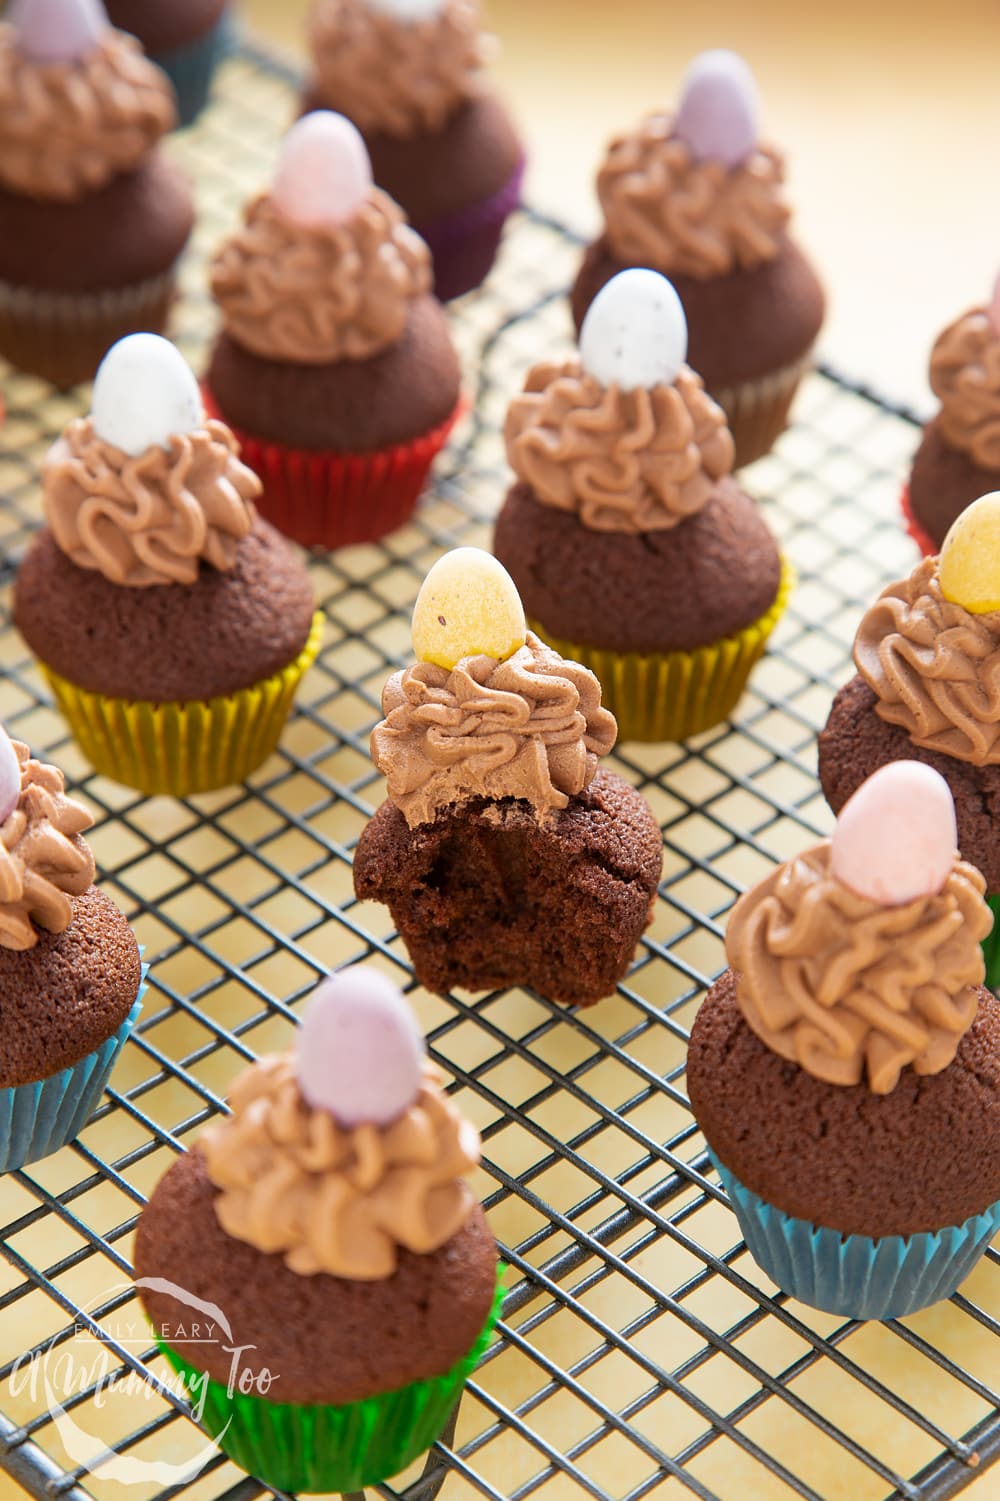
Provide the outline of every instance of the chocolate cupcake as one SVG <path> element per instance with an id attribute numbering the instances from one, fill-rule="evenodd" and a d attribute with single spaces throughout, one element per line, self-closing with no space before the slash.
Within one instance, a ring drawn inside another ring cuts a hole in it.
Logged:
<path id="1" fill-rule="evenodd" d="M 43 468 L 43 502 L 48 526 L 34 540 L 17 571 L 13 607 L 15 623 L 37 658 L 82 750 L 98 771 L 145 792 L 184 795 L 241 781 L 273 751 L 296 689 L 318 649 L 321 630 L 307 569 L 284 540 L 254 513 L 258 479 L 239 459 L 237 443 L 224 424 L 205 420 L 196 381 L 173 346 L 154 335 L 134 335 L 115 346 L 97 372 L 91 417 L 72 421 L 50 452 Z"/>
<path id="2" fill-rule="evenodd" d="M 670 276 L 683 305 L 689 329 L 691 364 L 726 413 L 735 444 L 737 468 L 767 453 L 787 422 L 789 410 L 823 320 L 824 295 L 812 267 L 786 231 L 790 213 L 783 194 L 784 163 L 778 150 L 758 142 L 756 85 L 745 62 L 730 52 L 703 52 L 688 69 L 677 114 L 649 114 L 636 130 L 613 141 L 597 176 L 597 190 L 605 220 L 603 234 L 588 248 L 572 292 L 572 311 L 578 330 L 592 301 L 604 285 L 626 267 L 648 267 Z"/>
<path id="3" fill-rule="evenodd" d="M 163 328 L 173 294 L 176 267 L 193 225 L 193 203 L 185 179 L 155 146 L 176 119 L 171 85 L 131 38 L 109 27 L 99 0 L 54 0 L 44 7 L 25 0 L 11 8 L 9 23 L 0 25 L 0 356 L 63 387 L 92 378 L 108 347 L 128 332 Z"/>
<path id="4" fill-rule="evenodd" d="M 755 1260 L 784 1293 L 847 1318 L 900 1318 L 954 1293 L 1000 1227 L 1000 1003 L 984 986 L 980 941 L 992 926 L 981 874 L 956 856 L 954 807 L 946 782 L 926 765 L 902 761 L 875 774 L 843 808 L 833 836 L 783 864 L 735 904 L 726 931 L 729 968 L 708 992 L 692 1029 L 686 1072 L 691 1104 Z"/>
<path id="5" fill-rule="evenodd" d="M 204 1424 L 225 1452 L 254 1477 L 284 1491 L 354 1492 L 401 1472 L 437 1438 L 487 1344 L 499 1304 L 496 1246 L 465 1178 L 480 1160 L 479 1134 L 449 1100 L 400 991 L 379 975 L 351 968 L 320 986 L 305 1013 L 295 1049 L 257 1062 L 232 1086 L 230 1117 L 209 1127 L 191 1152 L 177 1160 L 155 1191 L 136 1229 L 135 1267 L 138 1290 L 159 1345 L 186 1382 Z M 190 1310 L 208 1304 L 233 1333 L 228 1342 L 191 1338 Z"/>
<path id="6" fill-rule="evenodd" d="M 532 628 L 557 651 L 594 671 L 624 739 L 681 740 L 708 728 L 730 715 L 785 606 L 792 575 L 755 503 L 732 479 L 733 445 L 724 414 L 685 362 L 686 331 L 683 311 L 671 284 L 657 273 L 633 268 L 604 286 L 584 319 L 578 360 L 534 366 L 504 423 L 508 459 L 517 476 L 496 522 L 493 551 L 514 578 Z"/>
<path id="7" fill-rule="evenodd" d="M 1000 493 L 980 498 L 961 514 L 946 537 L 940 557 L 925 558 L 906 579 L 890 584 L 862 617 L 854 643 L 855 676 L 838 692 L 819 740 L 819 775 L 826 799 L 836 813 L 875 769 L 899 760 L 916 759 L 934 768 L 946 779 L 954 798 L 961 855 L 984 873 L 992 910 L 1000 909 L 1000 697 Z M 988 947 L 988 984 L 1000 982 L 1000 958 L 994 937 Z"/>
<path id="8" fill-rule="evenodd" d="M 930 385 L 941 403 L 939 412 L 925 427 L 903 495 L 903 512 L 911 535 L 926 555 L 937 553 L 954 519 L 978 497 L 1000 488 L 1000 278 L 990 306 L 975 307 L 947 327 L 934 343 L 930 363 Z"/>
<path id="9" fill-rule="evenodd" d="M 299 120 L 284 140 L 273 189 L 250 202 L 244 227 L 222 245 L 212 264 L 212 289 L 222 311 L 223 329 L 211 355 L 205 388 L 209 408 L 236 431 L 246 461 L 262 479 L 260 508 L 269 520 L 301 544 L 331 548 L 376 539 L 403 524 L 411 516 L 433 460 L 446 441 L 460 410 L 460 370 L 444 311 L 431 293 L 430 255 L 395 203 L 373 184 L 364 142 L 349 121 L 326 111 Z"/>
<path id="10" fill-rule="evenodd" d="M 226 0 L 104 0 L 112 24 L 137 38 L 152 61 L 166 73 L 175 90 L 178 106 L 178 122 L 182 127 L 191 124 L 207 104 L 216 68 L 224 50 L 225 30 L 229 12 Z"/>
<path id="11" fill-rule="evenodd" d="M 309 28 L 313 70 L 304 98 L 304 109 L 329 108 L 345 114 L 362 131 L 377 184 L 402 206 L 433 253 L 436 295 L 446 301 L 481 285 L 495 260 L 506 219 L 519 205 L 525 153 L 505 107 L 485 82 L 483 68 L 487 49 L 477 0 L 316 0 Z"/>
<path id="12" fill-rule="evenodd" d="M 0 727 L 0 1118 L 0 1172 L 10 1172 L 56 1151 L 77 1136 L 95 1109 L 115 1062 L 140 1013 L 144 986 L 139 951 L 128 923 L 114 903 L 94 886 L 95 861 L 82 835 L 94 822 L 86 807 L 65 795 L 63 775 L 57 768 L 34 759 L 26 745 L 9 739 Z"/>
<path id="13" fill-rule="evenodd" d="M 461 548 L 440 559 L 424 581 L 414 613 L 413 632 L 417 663 L 389 679 L 381 700 L 386 717 L 372 732 L 372 759 L 387 778 L 388 797 L 362 834 L 353 863 L 356 895 L 388 903 L 421 984 L 440 994 L 457 987 L 477 990 L 525 984 L 555 1002 L 590 1004 L 611 993 L 625 974 L 650 917 L 662 865 L 662 838 L 648 806 L 634 787 L 597 765 L 616 740 L 615 718 L 600 704 L 600 685 L 588 670 L 557 655 L 525 628 L 524 614 L 510 579 L 495 560 L 473 548 Z"/>

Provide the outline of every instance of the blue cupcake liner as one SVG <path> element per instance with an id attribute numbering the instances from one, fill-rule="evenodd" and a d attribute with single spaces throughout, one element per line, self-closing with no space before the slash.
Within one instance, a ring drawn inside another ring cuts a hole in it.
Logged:
<path id="1" fill-rule="evenodd" d="M 74 1064 L 43 1080 L 0 1090 L 0 1173 L 11 1172 L 54 1153 L 77 1136 L 89 1120 L 107 1083 L 117 1057 L 132 1031 L 142 1009 L 148 965 L 143 964 L 137 997 L 128 1015 L 116 1031 L 96 1049 Z"/>
<path id="2" fill-rule="evenodd" d="M 168 75 L 177 95 L 179 128 L 192 124 L 208 102 L 215 71 L 230 42 L 230 23 L 227 11 L 223 12 L 215 26 L 195 42 L 169 52 L 152 55 L 152 60 Z"/>
<path id="3" fill-rule="evenodd" d="M 860 1320 L 882 1320 L 906 1316 L 951 1296 L 975 1265 L 1000 1227 L 1000 1201 L 959 1225 L 907 1236 L 865 1237 L 820 1227 L 782 1212 L 745 1187 L 710 1151 L 752 1257 L 783 1292 L 819 1310 Z"/>

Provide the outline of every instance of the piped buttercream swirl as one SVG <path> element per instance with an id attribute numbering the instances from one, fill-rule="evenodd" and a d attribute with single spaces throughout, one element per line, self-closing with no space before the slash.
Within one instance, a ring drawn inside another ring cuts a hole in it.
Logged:
<path id="1" fill-rule="evenodd" d="M 387 1126 L 341 1127 L 327 1110 L 311 1107 L 301 1095 L 293 1053 L 261 1059 L 236 1081 L 229 1099 L 233 1114 L 205 1130 L 199 1142 L 211 1181 L 219 1191 L 213 1203 L 225 1233 L 266 1253 L 280 1254 L 291 1271 L 301 1275 L 325 1273 L 353 1280 L 382 1280 L 396 1271 L 400 1247 L 421 1255 L 438 1250 L 462 1227 L 475 1201 L 464 1178 L 479 1162 L 480 1144 L 477 1130 L 463 1118 L 442 1090 L 437 1070 L 427 1062 L 420 1094 L 401 1116 Z"/>
<path id="2" fill-rule="evenodd" d="M 72 897 L 84 894 L 95 878 L 94 854 L 80 835 L 93 824 L 93 817 L 82 804 L 66 796 L 63 773 L 56 767 L 33 759 L 25 743 L 11 741 L 21 769 L 21 790 L 14 809 L 0 826 L 0 947 L 23 952 L 37 945 L 40 928 L 56 935 L 66 930 L 72 919 Z"/>
<path id="3" fill-rule="evenodd" d="M 325 229 L 290 224 L 275 208 L 269 196 L 261 195 L 248 206 L 245 225 L 221 247 L 211 266 L 211 289 L 221 309 L 226 330 L 241 346 L 264 357 L 302 365 L 366 359 L 397 341 L 404 331 L 413 300 L 431 290 L 431 256 L 423 240 L 408 225 L 403 211 L 380 189 L 372 188 L 366 201 L 347 223 Z"/>
<path id="4" fill-rule="evenodd" d="M 541 822 L 588 786 L 597 771 L 598 758 L 612 749 L 618 729 L 613 715 L 601 706 L 599 681 L 588 669 L 560 657 L 529 631 L 525 645 L 502 663 L 489 656 L 466 657 L 451 671 L 422 661 L 391 677 L 382 692 L 384 718 L 372 732 L 371 747 L 374 764 L 387 777 L 389 798 L 402 812 L 411 827 L 433 820 L 441 809 L 472 799 L 520 798 L 530 803 Z"/>
<path id="5" fill-rule="evenodd" d="M 865 1080 L 873 1094 L 890 1093 L 907 1065 L 920 1074 L 934 1074 L 947 1067 L 975 1016 L 985 967 L 979 941 L 989 933 L 992 919 L 984 900 L 985 880 L 975 868 L 957 859 L 940 893 L 893 907 L 882 906 L 850 890 L 831 874 L 830 842 L 825 840 L 782 865 L 739 900 L 728 918 L 726 952 L 736 977 L 736 997 L 748 1025 L 771 1050 L 827 1083 L 849 1086 Z"/>
<path id="6" fill-rule="evenodd" d="M 1000 764 L 1000 613 L 975 614 L 944 596 L 938 574 L 938 559 L 926 558 L 907 579 L 890 584 L 863 616 L 854 642 L 854 659 L 859 671 L 876 695 L 876 711 L 885 722 L 901 726 L 916 745 L 980 766 Z"/>
<path id="7" fill-rule="evenodd" d="M 930 385 L 942 404 L 937 420 L 941 433 L 951 446 L 969 455 L 976 465 L 984 469 L 1000 471 L 1000 336 L 994 328 L 984 307 L 968 312 L 943 331 L 934 344 L 930 364 Z"/>
<path id="8" fill-rule="evenodd" d="M 13 26 L 0 24 L 0 186 L 19 194 L 42 199 L 72 202 L 101 189 L 116 176 L 136 169 L 159 139 L 177 123 L 174 95 L 166 75 L 146 59 L 137 40 L 111 28 L 92 51 L 75 62 L 38 64 L 19 53 Z"/>
<path id="9" fill-rule="evenodd" d="M 98 570 L 113 583 L 134 587 L 195 583 L 202 560 L 225 572 L 234 566 L 238 542 L 252 530 L 255 512 L 252 502 L 262 489 L 257 476 L 240 461 L 238 441 L 224 424 L 210 419 L 197 431 L 172 437 L 168 449 L 153 445 L 135 458 L 97 437 L 91 418 L 73 420 L 49 453 L 43 469 L 44 512 L 58 547 L 79 567 Z"/>
<path id="10" fill-rule="evenodd" d="M 486 52 L 478 0 L 445 0 L 436 14 L 408 23 L 368 5 L 365 0 L 318 0 L 310 22 L 310 40 L 319 94 L 363 130 L 404 138 L 418 133 L 439 131 L 459 106 L 477 90 Z"/>
<path id="11" fill-rule="evenodd" d="M 702 279 L 724 276 L 741 269 L 749 270 L 777 257 L 790 212 L 782 193 L 784 170 L 781 154 L 769 146 L 758 145 L 744 163 L 732 169 L 715 160 L 697 161 L 685 143 L 672 135 L 672 117 L 654 113 L 643 120 L 637 130 L 614 140 L 598 173 L 597 190 L 604 214 L 608 242 L 614 255 L 623 262 Z"/>
<path id="12" fill-rule="evenodd" d="M 700 377 L 684 366 L 674 384 L 627 391 L 616 385 L 606 387 L 584 372 L 578 359 L 561 365 L 539 364 L 528 374 L 524 393 L 513 400 L 508 411 L 504 432 L 508 461 L 541 502 L 578 514 L 584 525 L 594 530 L 634 533 L 670 529 L 705 506 L 717 480 L 731 471 L 735 449 L 722 409 L 706 394 Z"/>

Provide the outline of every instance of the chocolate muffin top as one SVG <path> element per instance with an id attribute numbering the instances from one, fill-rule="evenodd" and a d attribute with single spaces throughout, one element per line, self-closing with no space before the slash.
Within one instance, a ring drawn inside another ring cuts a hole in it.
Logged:
<path id="1" fill-rule="evenodd" d="M 299 556 L 273 528 L 258 518 L 236 549 L 234 566 L 225 573 L 203 562 L 195 583 L 132 588 L 112 583 L 97 571 L 76 566 L 59 548 L 48 529 L 38 534 L 21 563 L 14 592 L 14 620 L 31 649 L 46 665 L 81 688 L 113 697 L 161 702 L 203 700 L 234 692 L 281 670 L 296 658 L 308 639 L 314 608 L 311 581 Z"/>
<path id="2" fill-rule="evenodd" d="M 45 1079 L 85 1057 L 114 1033 L 127 1016 L 137 997 L 141 972 L 138 946 L 127 920 L 111 900 L 93 885 L 73 899 L 70 925 L 57 934 L 40 929 L 36 945 L 24 951 L 0 947 L 0 1089 Z"/>
<path id="3" fill-rule="evenodd" d="M 573 514 L 539 502 L 524 482 L 511 487 L 495 526 L 494 551 L 514 579 L 528 615 L 557 638 L 619 651 L 647 652 L 691 649 L 717 641 L 750 625 L 769 609 L 777 597 L 782 573 L 778 547 L 757 506 L 730 476 L 719 480 L 703 508 L 669 530 L 638 533 L 590 530 Z"/>
<path id="4" fill-rule="evenodd" d="M 736 976 L 728 969 L 708 993 L 692 1028 L 687 1075 L 692 1108 L 712 1150 L 746 1187 L 789 1215 L 848 1233 L 868 1236 L 907 1235 L 959 1224 L 1000 1199 L 1000 1000 L 981 987 L 976 1018 L 960 1042 L 954 1063 L 941 1072 L 924 1077 L 907 1068 L 889 1094 L 875 1095 L 863 1083 L 847 1087 L 824 1082 L 773 1051 L 750 1030 L 736 999 Z"/>
<path id="5" fill-rule="evenodd" d="M 249 1369 L 266 1366 L 276 1379 L 268 1394 L 274 1402 L 341 1404 L 353 1402 L 444 1373 L 471 1348 L 486 1322 L 496 1285 L 496 1248 L 478 1204 L 460 1229 L 438 1250 L 422 1256 L 402 1249 L 395 1273 L 379 1280 L 353 1280 L 324 1273 L 303 1276 L 291 1271 L 280 1254 L 266 1253 L 224 1232 L 214 1207 L 218 1192 L 209 1178 L 203 1154 L 197 1148 L 176 1161 L 159 1184 L 138 1224 L 135 1249 L 136 1278 L 166 1278 L 192 1295 L 217 1305 L 230 1323 L 235 1344 L 254 1347 L 245 1358 Z M 156 1334 L 169 1342 L 190 1322 L 190 1307 L 161 1291 L 140 1287 L 140 1295 Z M 221 1338 L 203 1344 L 177 1343 L 178 1354 L 217 1381 L 228 1382 L 232 1362 Z"/>

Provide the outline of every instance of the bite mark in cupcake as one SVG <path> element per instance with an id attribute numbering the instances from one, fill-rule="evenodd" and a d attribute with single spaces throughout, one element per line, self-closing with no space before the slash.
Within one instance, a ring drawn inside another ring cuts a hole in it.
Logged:
<path id="1" fill-rule="evenodd" d="M 414 613 L 414 642 L 424 659 L 389 679 L 382 695 L 385 718 L 371 733 L 373 761 L 386 776 L 388 797 L 361 837 L 354 865 L 356 893 L 389 903 L 421 982 L 437 991 L 461 984 L 475 990 L 522 982 L 557 1000 L 589 1003 L 610 992 L 627 967 L 649 915 L 663 858 L 659 830 L 640 795 L 597 764 L 615 743 L 615 717 L 601 706 L 599 683 L 587 669 L 556 654 L 525 628 L 523 610 L 507 574 L 495 560 L 476 549 L 461 549 L 442 558 L 426 577 Z"/>

